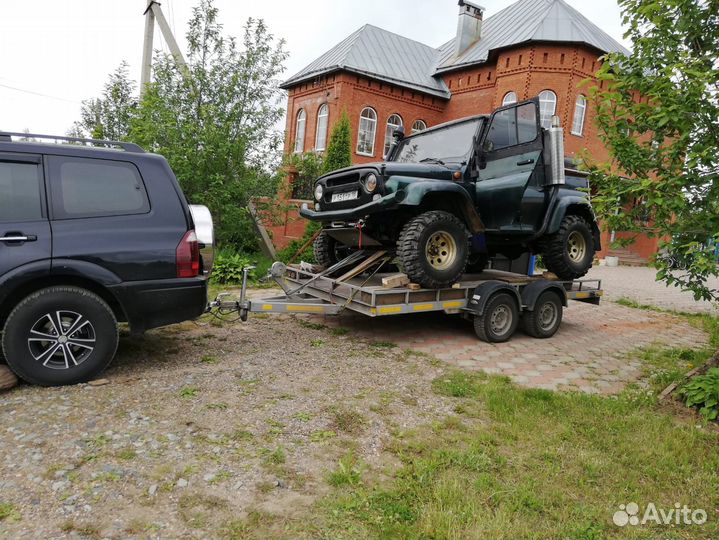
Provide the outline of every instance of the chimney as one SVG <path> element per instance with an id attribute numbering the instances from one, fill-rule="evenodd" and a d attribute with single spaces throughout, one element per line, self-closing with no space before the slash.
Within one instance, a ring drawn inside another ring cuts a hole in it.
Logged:
<path id="1" fill-rule="evenodd" d="M 465 52 L 470 46 L 480 39 L 481 35 L 482 20 L 484 8 L 475 3 L 464 0 L 459 0 L 459 14 L 456 39 L 455 42 L 455 56 L 458 56 Z"/>

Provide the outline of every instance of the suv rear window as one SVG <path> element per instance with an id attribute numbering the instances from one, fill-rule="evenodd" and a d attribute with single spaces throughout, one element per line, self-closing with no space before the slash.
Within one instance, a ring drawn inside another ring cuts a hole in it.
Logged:
<path id="1" fill-rule="evenodd" d="M 54 219 L 91 217 L 148 213 L 150 208 L 144 184 L 136 167 L 132 163 L 97 159 L 51 156 L 49 159 L 53 214 Z"/>
<path id="2" fill-rule="evenodd" d="M 39 164 L 31 163 L 5 162 L 0 161 L 0 221 L 25 221 L 42 219 L 42 211 Z"/>

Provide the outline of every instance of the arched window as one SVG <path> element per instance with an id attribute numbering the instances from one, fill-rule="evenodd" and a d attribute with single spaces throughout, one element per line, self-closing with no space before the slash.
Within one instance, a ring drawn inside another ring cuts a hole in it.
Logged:
<path id="1" fill-rule="evenodd" d="M 328 108 L 327 104 L 322 104 L 318 110 L 317 119 L 317 123 L 315 145 L 315 151 L 321 151 L 325 149 L 326 145 L 328 121 Z"/>
<path id="2" fill-rule="evenodd" d="M 357 147 L 356 152 L 361 155 L 372 156 L 374 155 L 374 146 L 376 129 L 377 117 L 376 112 L 371 107 L 365 107 L 361 112 L 358 133 Z"/>
<path id="3" fill-rule="evenodd" d="M 545 90 L 539 93 L 540 109 L 540 122 L 542 127 L 547 129 L 551 127 L 551 121 L 556 111 L 556 106 L 557 98 L 555 93 L 550 90 Z"/>
<path id="4" fill-rule="evenodd" d="M 304 109 L 300 109 L 297 114 L 295 136 L 295 140 L 294 153 L 300 153 L 304 151 L 304 143 L 306 120 L 306 114 Z"/>
<path id="5" fill-rule="evenodd" d="M 427 127 L 426 123 L 422 120 L 417 119 L 413 124 L 412 127 L 411 134 L 415 134 L 425 130 L 427 129 Z"/>
<path id="6" fill-rule="evenodd" d="M 504 96 L 502 102 L 502 106 L 509 105 L 517 102 L 517 94 L 513 91 L 508 91 Z"/>
<path id="7" fill-rule="evenodd" d="M 587 101 L 584 95 L 580 94 L 577 98 L 575 105 L 574 116 L 571 131 L 572 135 L 582 136 L 587 105 Z"/>
<path id="8" fill-rule="evenodd" d="M 393 114 L 389 116 L 387 121 L 386 128 L 384 144 L 383 156 L 386 157 L 389 151 L 393 141 L 393 132 L 398 128 L 403 126 L 403 121 L 401 117 L 397 114 Z"/>

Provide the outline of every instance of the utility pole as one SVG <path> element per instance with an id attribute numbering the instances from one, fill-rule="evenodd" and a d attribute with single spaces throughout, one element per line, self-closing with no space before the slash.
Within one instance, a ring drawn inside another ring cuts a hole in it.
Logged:
<path id="1" fill-rule="evenodd" d="M 142 66 L 140 85 L 140 96 L 144 93 L 146 86 L 151 80 L 153 50 L 154 28 L 156 20 L 163 36 L 177 65 L 184 74 L 186 71 L 187 65 L 181 51 L 167 22 L 161 9 L 159 1 L 154 0 L 146 0 L 147 4 L 144 12 L 145 18 L 145 25 Z"/>

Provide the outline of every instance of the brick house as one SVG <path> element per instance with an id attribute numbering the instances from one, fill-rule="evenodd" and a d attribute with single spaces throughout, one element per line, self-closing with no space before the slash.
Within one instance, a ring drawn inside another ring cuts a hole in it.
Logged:
<path id="1" fill-rule="evenodd" d="M 352 125 L 353 163 L 380 161 L 389 146 L 394 127 L 401 124 L 408 133 L 465 116 L 487 113 L 504 104 L 539 96 L 542 122 L 548 126 L 554 113 L 559 116 L 566 132 L 565 151 L 570 157 L 585 148 L 596 159 L 604 159 L 608 154 L 599 139 L 593 119 L 594 110 L 578 83 L 594 75 L 603 53 L 628 50 L 562 0 L 518 0 L 485 20 L 483 8 L 467 0 L 459 0 L 459 15 L 456 35 L 437 49 L 371 25 L 363 26 L 282 84 L 288 93 L 285 152 L 324 151 L 331 128 L 343 109 L 348 112 Z M 647 259 L 658 249 L 656 239 L 642 238 L 622 255 Z M 610 233 L 603 232 L 601 257 L 605 256 L 610 243 Z"/>

